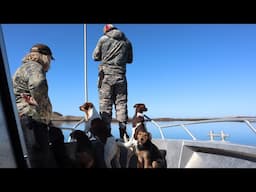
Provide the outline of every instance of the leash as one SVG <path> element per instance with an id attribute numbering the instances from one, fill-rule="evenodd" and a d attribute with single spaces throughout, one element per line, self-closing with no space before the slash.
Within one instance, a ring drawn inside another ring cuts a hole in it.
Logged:
<path id="1" fill-rule="evenodd" d="M 157 123 L 151 118 L 144 114 L 143 114 L 145 118 L 151 122 L 158 128 L 162 139 L 164 140 L 164 136 L 161 128 L 159 124 Z"/>
<path id="2" fill-rule="evenodd" d="M 74 125 L 72 129 L 76 130 L 75 129 L 82 123 L 85 122 L 85 118 L 83 117 L 79 122 Z"/>

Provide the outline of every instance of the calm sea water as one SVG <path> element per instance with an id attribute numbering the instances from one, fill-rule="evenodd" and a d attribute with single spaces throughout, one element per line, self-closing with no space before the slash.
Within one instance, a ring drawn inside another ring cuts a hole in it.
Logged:
<path id="1" fill-rule="evenodd" d="M 196 139 L 201 140 L 210 140 L 209 134 L 210 130 L 219 135 L 222 130 L 225 134 L 230 135 L 226 139 L 227 142 L 234 143 L 256 146 L 256 135 L 245 123 L 237 122 L 224 122 L 222 123 L 218 123 L 190 125 L 186 126 Z M 186 139 L 191 140 L 192 138 L 182 127 L 178 126 L 176 127 L 162 128 L 163 133 L 165 138 L 172 139 Z M 158 127 L 151 122 L 146 122 L 147 130 L 152 133 L 153 138 L 162 138 Z M 73 128 L 77 122 L 62 122 L 56 126 L 58 126 L 62 128 Z M 119 134 L 118 123 L 112 123 L 112 130 L 111 128 L 112 133 L 115 137 L 119 138 Z M 163 126 L 176 124 L 180 122 L 175 122 L 156 122 L 159 126 Z M 70 135 L 70 130 L 65 130 L 63 129 L 63 133 L 65 137 L 65 141 L 68 141 L 69 133 Z M 131 124 L 128 124 L 127 129 L 128 134 L 131 135 L 131 131 L 132 127 Z M 84 130 L 85 124 L 81 124 L 75 129 Z M 219 138 L 215 138 L 215 140 L 222 140 Z M 253 126 L 256 127 L 256 123 L 253 123 Z"/>

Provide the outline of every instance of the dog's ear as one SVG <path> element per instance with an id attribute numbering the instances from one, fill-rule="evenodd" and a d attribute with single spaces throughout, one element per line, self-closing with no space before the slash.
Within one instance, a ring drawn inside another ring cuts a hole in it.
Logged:
<path id="1" fill-rule="evenodd" d="M 88 103 L 90 108 L 93 108 L 94 107 L 93 103 L 89 103 L 91 102 Z"/>
<path id="2" fill-rule="evenodd" d="M 132 107 L 136 108 L 138 105 L 139 104 L 136 104 Z"/>
<path id="3" fill-rule="evenodd" d="M 138 137 L 137 136 L 138 132 L 135 132 L 134 137 L 134 138 L 136 141 Z"/>
<path id="4" fill-rule="evenodd" d="M 152 138 L 152 134 L 149 132 L 147 132 L 148 136 L 148 140 L 150 140 L 151 142 Z"/>
<path id="5" fill-rule="evenodd" d="M 83 106 L 84 110 L 88 110 L 90 107 L 91 106 L 90 103 L 86 102 Z"/>
<path id="6" fill-rule="evenodd" d="M 134 139 L 137 140 L 139 138 L 137 136 L 139 131 L 137 127 L 135 130 L 134 137 Z"/>

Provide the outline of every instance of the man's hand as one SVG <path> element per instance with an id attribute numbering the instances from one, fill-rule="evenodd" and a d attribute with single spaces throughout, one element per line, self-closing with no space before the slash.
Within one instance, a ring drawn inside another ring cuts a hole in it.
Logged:
<path id="1" fill-rule="evenodd" d="M 38 104 L 32 96 L 27 95 L 23 93 L 20 94 L 21 96 L 28 104 L 38 106 Z"/>

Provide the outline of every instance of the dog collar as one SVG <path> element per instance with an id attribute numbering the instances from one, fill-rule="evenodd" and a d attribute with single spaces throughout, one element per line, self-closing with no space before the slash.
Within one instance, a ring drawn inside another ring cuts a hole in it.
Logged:
<path id="1" fill-rule="evenodd" d="M 137 112 L 137 117 L 144 117 L 143 113 Z"/>

